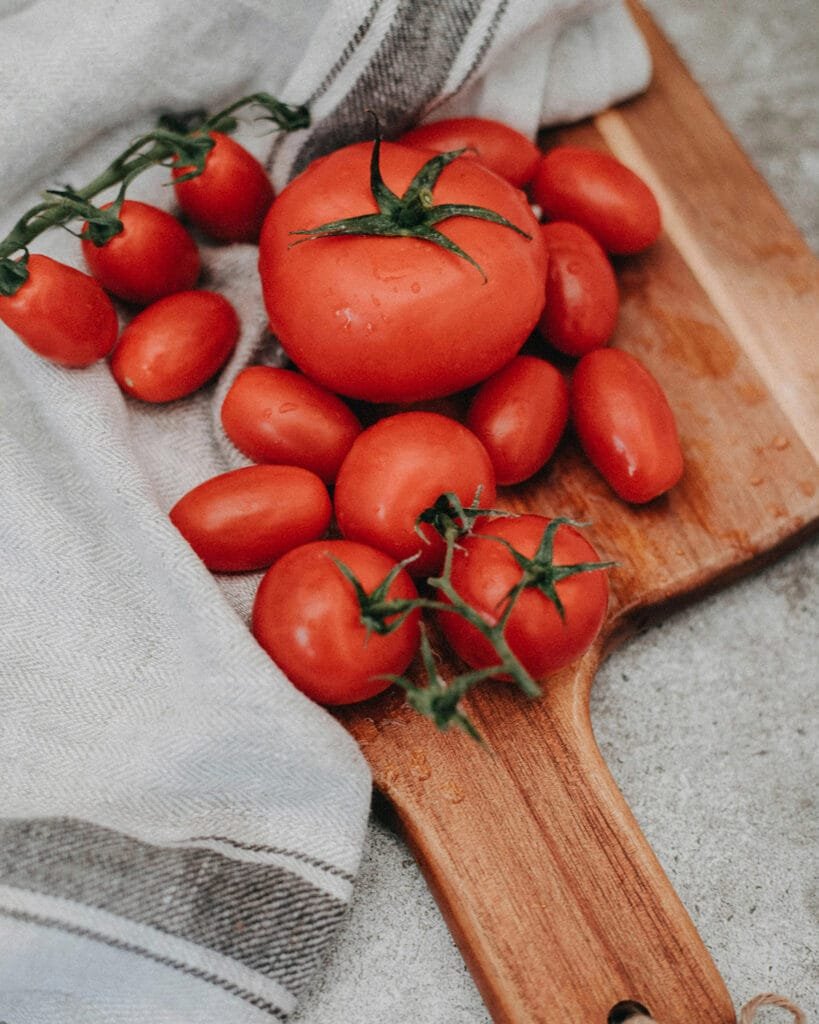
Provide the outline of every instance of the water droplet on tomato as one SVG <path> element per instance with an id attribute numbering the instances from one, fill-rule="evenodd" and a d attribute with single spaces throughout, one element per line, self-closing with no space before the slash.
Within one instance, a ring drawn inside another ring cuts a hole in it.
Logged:
<path id="1" fill-rule="evenodd" d="M 421 289 L 421 286 L 419 282 L 413 282 L 411 286 L 411 291 L 416 294 L 420 293 Z"/>

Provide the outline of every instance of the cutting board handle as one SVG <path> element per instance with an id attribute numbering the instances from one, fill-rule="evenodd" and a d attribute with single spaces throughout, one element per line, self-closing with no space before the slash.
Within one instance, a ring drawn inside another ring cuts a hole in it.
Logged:
<path id="1" fill-rule="evenodd" d="M 628 999 L 644 1005 L 659 1024 L 734 1024 L 736 1014 L 719 974 L 606 767 L 593 736 L 588 709 L 590 683 L 600 655 L 592 651 L 580 664 L 552 679 L 544 698 L 530 702 L 509 687 L 496 685 L 470 698 L 469 712 L 480 729 L 491 723 L 492 749 L 482 748 L 464 736 L 439 735 L 431 728 L 423 736 L 400 715 L 386 715 L 362 742 L 381 748 L 369 751 L 379 789 L 387 796 L 497 1024 L 606 1024 L 614 1006 Z"/>

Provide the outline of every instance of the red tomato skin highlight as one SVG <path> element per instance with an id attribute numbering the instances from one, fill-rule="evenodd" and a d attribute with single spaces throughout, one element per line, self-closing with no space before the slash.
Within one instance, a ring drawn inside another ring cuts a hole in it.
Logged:
<path id="1" fill-rule="evenodd" d="M 442 120 L 419 126 L 404 134 L 398 141 L 404 145 L 444 152 L 466 148 L 466 156 L 472 155 L 490 169 L 516 187 L 523 188 L 531 179 L 537 167 L 541 154 L 533 142 L 521 133 L 507 125 L 495 120 L 476 117 L 461 117 Z"/>
<path id="2" fill-rule="evenodd" d="M 222 295 L 207 291 L 188 291 L 173 294 L 157 301 L 140 312 L 124 330 L 111 359 L 111 370 L 121 389 L 128 394 L 145 402 L 160 403 L 179 399 L 196 391 L 215 375 L 228 359 L 238 340 L 240 328 L 239 319 L 232 305 Z"/>
<path id="3" fill-rule="evenodd" d="M 436 225 L 482 266 L 488 280 L 466 261 L 425 240 L 405 237 L 329 237 L 293 245 L 292 231 L 310 228 L 336 219 L 378 211 L 369 187 L 371 142 L 341 149 L 314 162 L 281 192 L 267 217 L 260 240 L 260 273 L 271 327 L 292 360 L 308 376 L 338 394 L 371 401 L 407 403 L 452 394 L 489 376 L 516 354 L 538 321 L 545 297 L 546 254 L 538 226 L 523 195 L 474 160 L 458 159 L 445 168 L 432 191 L 436 204 L 470 202 L 494 210 L 531 235 L 529 241 L 507 227 L 465 217 L 453 217 Z M 381 148 L 381 167 L 387 186 L 400 195 L 431 154 L 386 142 Z"/>
<path id="4" fill-rule="evenodd" d="M 541 230 L 549 253 L 546 304 L 539 323 L 540 331 L 553 347 L 567 355 L 577 357 L 608 343 L 616 326 L 619 309 L 619 295 L 615 273 L 605 253 L 592 235 L 578 225 L 557 221 L 542 226 Z"/>
<path id="5" fill-rule="evenodd" d="M 295 547 L 320 538 L 329 526 L 332 508 L 327 488 L 316 475 L 299 467 L 266 465 L 240 468 L 209 479 L 183 495 L 170 511 L 170 519 L 209 569 L 216 572 L 241 572 L 265 568 L 281 555 Z"/>
<path id="6" fill-rule="evenodd" d="M 561 373 L 549 363 L 535 357 L 525 355 L 515 357 L 509 364 L 482 384 L 471 403 L 465 423 L 479 439 L 490 456 L 498 484 L 509 485 L 522 482 L 541 469 L 552 455 L 566 426 L 569 408 L 568 387 Z"/>
<path id="7" fill-rule="evenodd" d="M 274 199 L 274 191 L 264 167 L 251 153 L 229 136 L 218 132 L 210 132 L 210 136 L 216 143 L 206 156 L 205 170 L 196 177 L 183 182 L 175 181 L 174 188 L 179 205 L 190 220 L 214 239 L 225 242 L 256 242 L 264 219 Z M 182 176 L 190 169 L 183 167 L 173 171 L 174 180 Z"/>
<path id="8" fill-rule="evenodd" d="M 0 296 L 0 319 L 31 349 L 44 358 L 69 368 L 83 368 L 105 357 L 115 345 L 118 332 L 118 319 L 111 300 L 91 276 L 43 255 L 33 253 L 28 260 L 29 277 L 13 296 Z"/>
<path id="9" fill-rule="evenodd" d="M 343 460 L 362 428 L 357 418 L 341 399 L 303 375 L 289 370 L 258 365 L 241 371 L 225 397 L 221 412 L 222 424 L 232 443 L 247 457 L 258 463 L 276 463 L 301 466 L 314 472 L 327 484 L 333 483 Z"/>
<path id="10" fill-rule="evenodd" d="M 576 366 L 571 383 L 571 417 L 584 452 L 619 497 L 628 502 L 641 504 L 652 500 L 672 488 L 682 477 L 684 465 L 675 419 L 664 392 L 654 377 L 636 358 L 621 350 L 606 348 L 587 353 Z"/>
<path id="11" fill-rule="evenodd" d="M 585 652 L 597 636 L 605 618 L 608 600 L 608 583 L 606 571 L 601 569 L 569 577 L 556 584 L 565 612 L 565 620 L 547 596 L 531 587 L 521 593 L 507 623 L 505 637 L 511 649 L 533 678 L 539 679 L 573 662 Z M 547 518 L 535 514 L 481 522 L 472 534 L 463 540 L 453 559 L 452 583 L 457 593 L 472 605 L 490 626 L 497 621 L 506 595 L 521 578 L 521 570 L 508 550 L 491 537 L 502 537 L 527 558 L 533 556 L 549 522 Z M 447 640 L 461 659 L 474 669 L 498 664 L 497 654 L 484 635 L 455 613 L 439 613 L 438 618 Z M 554 562 L 559 565 L 599 561 L 596 550 L 579 532 L 565 524 L 555 533 Z"/>
<path id="12" fill-rule="evenodd" d="M 441 568 L 445 549 L 443 539 L 429 526 L 421 527 L 429 543 L 424 543 L 415 530 L 416 517 L 443 493 L 454 492 L 466 507 L 472 503 L 479 487 L 481 507 L 491 507 L 495 497 L 495 476 L 489 456 L 475 435 L 460 423 L 435 413 L 408 412 L 385 418 L 366 430 L 356 439 L 339 471 L 334 494 L 334 507 L 339 528 L 346 538 L 373 545 L 398 562 L 418 554 L 407 570 L 414 576 L 426 576 Z"/>
<path id="13" fill-rule="evenodd" d="M 651 190 L 636 174 L 609 154 L 576 146 L 558 146 L 543 156 L 533 178 L 532 187 L 534 199 L 548 219 L 570 221 L 586 229 L 606 251 L 619 254 L 634 254 L 648 247 L 659 237 L 661 226 L 659 206 Z"/>
<path id="14" fill-rule="evenodd" d="M 201 265 L 198 249 L 193 239 L 179 221 L 166 211 L 141 202 L 127 200 L 123 203 L 119 218 L 124 226 L 121 232 L 100 248 L 85 238 L 81 243 L 83 255 L 91 273 L 107 291 L 128 302 L 147 304 L 174 292 L 192 289 L 199 277 Z"/>
<path id="15" fill-rule="evenodd" d="M 369 594 L 383 581 L 395 564 L 386 555 L 368 546 L 344 540 L 314 542 L 291 551 L 275 563 L 262 580 L 253 608 L 252 631 L 260 644 L 299 690 L 318 703 L 336 706 L 372 698 L 390 685 L 384 674 L 401 675 L 414 657 L 419 645 L 419 613 L 414 610 L 396 631 L 383 636 L 373 632 L 369 636 L 360 620 L 359 605 L 352 586 L 334 563 L 334 557 L 351 569 Z M 407 572 L 400 571 L 388 592 L 388 599 L 414 599 L 418 594 Z"/>

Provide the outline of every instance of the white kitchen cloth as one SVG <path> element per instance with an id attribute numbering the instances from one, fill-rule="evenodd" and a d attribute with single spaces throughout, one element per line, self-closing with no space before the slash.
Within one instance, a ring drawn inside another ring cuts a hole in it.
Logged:
<path id="1" fill-rule="evenodd" d="M 0 1021 L 10 1024 L 164 1023 L 229 1024 L 287 1017 L 315 973 L 350 897 L 363 839 L 371 787 L 368 771 L 355 745 L 329 715 L 293 689 L 254 641 L 245 624 L 259 575 L 212 577 L 170 525 L 166 511 L 191 486 L 242 461 L 218 428 L 220 399 L 242 365 L 276 359 L 260 298 L 253 246 L 206 246 L 203 285 L 223 292 L 239 309 L 243 326 L 240 346 L 220 380 L 190 399 L 153 408 L 122 397 L 103 362 L 83 371 L 67 371 L 37 358 L 0 324 Z M 643 88 L 650 72 L 644 44 L 620 4 L 574 0 L 360 0 L 196 3 L 192 0 L 0 0 L 0 191 L 3 235 L 46 184 L 87 181 L 164 109 L 214 108 L 259 88 L 312 107 L 313 128 L 276 141 L 252 129 L 241 138 L 268 162 L 279 185 L 316 154 L 367 133 L 371 108 L 391 135 L 422 118 L 464 112 L 500 117 L 531 134 L 541 122 L 577 118 Z M 129 193 L 171 207 L 166 170 L 146 174 Z M 81 267 L 76 239 L 53 231 L 33 247 Z"/>

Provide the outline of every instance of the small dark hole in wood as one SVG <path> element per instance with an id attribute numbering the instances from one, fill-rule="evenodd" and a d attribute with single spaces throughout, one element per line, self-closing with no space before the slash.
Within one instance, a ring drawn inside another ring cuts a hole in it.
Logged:
<path id="1" fill-rule="evenodd" d="M 650 1020 L 651 1016 L 650 1011 L 643 1005 L 635 1001 L 629 1000 L 619 1002 L 613 1006 L 609 1012 L 607 1019 L 607 1024 L 625 1024 L 633 1018 L 644 1018 Z"/>

